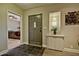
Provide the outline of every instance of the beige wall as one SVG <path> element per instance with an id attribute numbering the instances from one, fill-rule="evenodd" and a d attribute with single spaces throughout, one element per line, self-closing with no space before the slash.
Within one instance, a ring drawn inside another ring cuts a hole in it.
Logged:
<path id="1" fill-rule="evenodd" d="M 18 27 L 20 27 L 20 21 L 16 21 L 18 20 L 16 18 L 15 20 L 10 18 L 8 20 L 8 31 L 19 31 Z M 19 18 L 19 20 L 20 20 L 20 19 Z"/>
<path id="2" fill-rule="evenodd" d="M 60 5 L 54 4 L 56 5 L 49 5 L 42 7 L 35 8 L 27 10 L 25 10 L 23 19 L 22 24 L 23 22 L 22 26 L 23 24 L 22 28 L 23 26 L 22 30 L 23 28 L 22 32 L 23 30 L 23 42 L 24 42 L 28 43 L 28 15 L 30 15 L 42 13 L 43 15 L 42 24 L 43 22 L 43 30 L 42 28 L 43 32 L 43 46 L 46 46 L 46 37 L 45 37 L 48 32 L 48 20 L 49 22 L 48 17 L 49 12 L 53 12 L 60 11 L 62 14 L 62 18 L 61 20 L 62 22 L 60 35 L 61 34 L 65 35 L 65 40 L 64 41 L 65 43 L 65 47 L 70 47 L 72 44 L 74 47 L 75 48 L 79 47 L 77 45 L 77 39 L 79 39 L 79 25 L 73 25 L 69 26 L 71 25 L 66 26 L 65 23 L 65 16 L 64 18 L 65 13 L 67 13 L 69 11 L 74 11 L 79 10 L 79 6 L 78 8 L 79 4 L 74 4 L 76 5 L 72 4 L 65 4 L 67 5 L 63 4 L 58 4 Z M 9 10 L 21 15 L 23 15 L 23 10 L 14 4 L 0 4 L 0 51 L 7 49 L 7 11 Z"/>
<path id="3" fill-rule="evenodd" d="M 5 8 L 3 8 L 3 5 L 0 5 L 0 51 L 6 48 L 7 48 L 6 45 L 7 44 L 6 41 L 6 35 L 3 33 L 6 33 L 5 27 L 6 29 L 5 25 L 5 22 L 7 21 L 2 21 L 6 18 L 4 18 L 6 15 L 4 11 L 5 11 Z M 4 17 L 3 18 L 3 16 L 4 16 Z"/>
<path id="4" fill-rule="evenodd" d="M 65 22 L 65 14 L 70 11 L 77 11 L 78 10 L 79 12 L 79 4 L 62 4 L 56 5 L 58 4 L 52 5 L 53 4 L 50 5 L 41 7 L 35 8 L 30 9 L 25 11 L 24 14 L 24 27 L 25 25 L 24 30 L 24 42 L 28 43 L 28 15 L 30 15 L 42 13 L 43 15 L 43 20 L 42 18 L 43 26 L 43 46 L 46 46 L 46 37 L 45 37 L 48 31 L 48 23 L 49 19 L 48 21 L 48 14 L 51 12 L 53 12 L 60 11 L 62 14 L 61 18 L 62 16 L 61 23 L 61 29 L 60 34 L 61 34 L 65 35 L 65 39 L 64 40 L 65 46 L 63 47 L 68 48 L 70 48 L 71 45 L 75 48 L 79 47 L 77 45 L 77 41 L 79 38 L 79 25 L 67 25 L 66 27 Z"/>
<path id="5" fill-rule="evenodd" d="M 20 8 L 13 4 L 0 4 L 0 51 L 7 49 L 7 11 L 9 10 L 15 12 L 15 13 L 23 15 L 23 12 Z"/>

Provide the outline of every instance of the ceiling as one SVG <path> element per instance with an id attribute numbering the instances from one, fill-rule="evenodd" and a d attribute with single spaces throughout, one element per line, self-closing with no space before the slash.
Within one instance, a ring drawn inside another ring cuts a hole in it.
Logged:
<path id="1" fill-rule="evenodd" d="M 42 6 L 49 5 L 49 3 L 17 3 L 15 4 L 19 6 L 23 9 L 29 9 Z"/>
<path id="2" fill-rule="evenodd" d="M 61 5 L 68 6 L 79 6 L 79 4 L 78 3 L 16 3 L 16 5 L 17 5 L 23 9 L 29 9 L 38 7 L 43 6 L 51 5 L 52 4 L 52 6 L 56 6 L 54 5 L 60 6 L 58 5 L 63 6 Z"/>
<path id="3" fill-rule="evenodd" d="M 8 12 L 9 19 L 12 20 L 16 21 L 20 21 L 20 16 L 16 15 L 12 13 Z"/>

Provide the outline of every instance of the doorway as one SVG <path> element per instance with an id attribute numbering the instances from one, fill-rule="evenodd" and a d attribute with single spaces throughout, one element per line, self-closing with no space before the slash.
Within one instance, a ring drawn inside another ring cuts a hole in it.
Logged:
<path id="1" fill-rule="evenodd" d="M 31 45 L 38 46 L 42 46 L 42 14 L 39 14 L 35 15 L 31 15 L 28 17 L 28 21 L 29 25 L 28 23 L 29 27 L 28 25 L 29 29 L 28 27 L 29 35 L 28 33 L 29 37 L 29 44 Z"/>
<path id="2" fill-rule="evenodd" d="M 8 12 L 7 27 L 8 27 L 8 49 L 11 49 L 16 47 L 20 45 L 21 43 L 21 25 L 20 27 L 21 21 L 21 16 L 18 15 L 14 13 L 10 12 Z"/>

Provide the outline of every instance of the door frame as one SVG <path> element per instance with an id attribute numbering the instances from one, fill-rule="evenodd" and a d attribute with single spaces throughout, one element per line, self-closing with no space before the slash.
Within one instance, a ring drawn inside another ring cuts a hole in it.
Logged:
<path id="1" fill-rule="evenodd" d="M 33 44 L 29 44 L 29 17 L 32 16 L 41 15 L 41 23 L 42 21 L 41 26 L 42 24 L 41 31 L 42 29 L 41 36 L 41 46 L 37 45 L 33 45 L 35 46 L 42 47 L 43 45 L 43 37 L 42 39 L 43 35 L 43 29 L 42 31 L 43 27 L 42 22 L 43 24 L 42 19 L 42 13 L 37 14 L 29 15 L 28 16 L 28 44 L 31 45 Z"/>
<path id="2" fill-rule="evenodd" d="M 7 13 L 7 50 L 8 48 L 8 13 L 11 13 L 15 15 L 20 16 L 21 20 L 20 18 L 20 43 L 21 45 L 23 41 L 22 36 L 23 36 L 22 33 L 22 15 L 17 13 L 18 12 L 11 11 L 13 10 L 8 10 Z"/>

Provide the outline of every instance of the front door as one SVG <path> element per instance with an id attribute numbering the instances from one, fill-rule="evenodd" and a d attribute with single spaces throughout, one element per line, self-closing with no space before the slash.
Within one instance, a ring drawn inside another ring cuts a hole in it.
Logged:
<path id="1" fill-rule="evenodd" d="M 28 17 L 29 25 L 29 44 L 38 46 L 42 46 L 42 14 L 38 14 L 36 15 L 32 15 Z"/>

